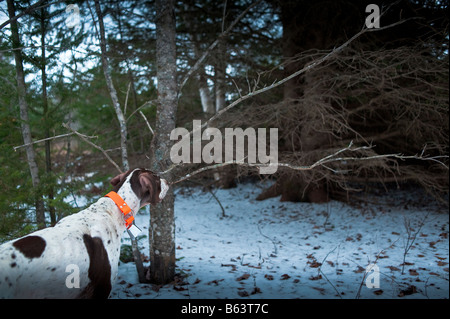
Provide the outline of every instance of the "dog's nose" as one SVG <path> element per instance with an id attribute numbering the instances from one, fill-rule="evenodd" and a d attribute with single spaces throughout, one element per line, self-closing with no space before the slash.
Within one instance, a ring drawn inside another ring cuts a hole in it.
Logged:
<path id="1" fill-rule="evenodd" d="M 169 188 L 168 182 L 164 179 L 159 180 L 161 181 L 161 191 L 159 195 L 160 200 L 161 200 L 165 197 L 167 192 Z"/>

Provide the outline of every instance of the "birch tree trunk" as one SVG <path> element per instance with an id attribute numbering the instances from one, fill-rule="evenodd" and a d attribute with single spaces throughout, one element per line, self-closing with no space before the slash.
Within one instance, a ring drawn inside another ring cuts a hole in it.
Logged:
<path id="1" fill-rule="evenodd" d="M 99 21 L 99 26 L 101 50 L 101 54 L 103 69 L 107 85 L 120 127 L 121 144 L 122 166 L 125 172 L 130 169 L 128 160 L 127 143 L 127 130 L 126 121 L 119 102 L 116 90 L 113 83 L 110 71 L 109 63 L 106 54 L 106 40 L 105 31 L 101 9 L 99 2 L 95 0 L 95 8 Z M 139 280 L 139 282 L 144 283 L 146 282 L 144 267 L 138 245 L 137 239 L 130 236 L 132 247 L 132 251 Z M 122 34 L 121 25 L 119 19 L 119 31 L 121 39 L 123 39 Z M 136 105 L 136 97 L 134 87 L 133 81 L 134 102 Z M 131 70 L 129 68 L 129 74 L 132 80 Z M 115 5 L 119 6 L 119 2 Z"/>
<path id="2" fill-rule="evenodd" d="M 170 157 L 170 149 L 174 142 L 170 140 L 170 133 L 175 127 L 178 102 L 177 97 L 178 91 L 176 77 L 176 66 L 175 23 L 174 0 L 157 0 L 155 4 L 156 8 L 156 40 L 157 86 L 158 98 L 156 127 L 151 146 L 151 168 L 156 171 L 163 171 L 171 164 Z M 170 189 L 162 203 L 151 207 L 151 216 L 149 233 L 150 249 L 150 269 L 149 278 L 152 283 L 164 284 L 173 280 L 175 273 L 175 235 L 174 212 L 174 202 L 173 189 Z M 171 172 L 163 177 L 172 181 Z"/>
<path id="3" fill-rule="evenodd" d="M 211 115 L 215 114 L 215 108 L 214 103 L 207 81 L 207 76 L 205 71 L 205 67 L 203 65 L 198 68 L 196 76 L 198 85 L 200 98 L 202 107 L 203 113 Z M 194 54 L 193 61 L 197 61 L 202 55 L 200 44 L 202 41 L 201 35 L 193 33 L 189 33 L 188 37 L 189 37 L 192 43 L 193 52 Z M 183 21 L 187 28 L 192 30 L 194 27 L 195 20 L 193 20 L 191 16 L 185 16 Z M 191 10 L 189 4 L 185 3 L 183 8 L 187 11 Z"/>
<path id="4" fill-rule="evenodd" d="M 215 103 L 216 113 L 225 107 L 225 87 L 226 57 L 226 44 L 224 39 L 220 39 L 218 45 L 216 52 L 215 75 L 215 99 L 216 97 Z"/>
<path id="5" fill-rule="evenodd" d="M 50 138 L 50 116 L 48 106 L 47 88 L 46 57 L 46 46 L 45 37 L 48 27 L 46 19 L 48 19 L 47 8 L 41 8 L 40 16 L 41 34 L 41 74 L 42 92 L 43 114 L 44 123 L 43 125 L 45 132 L 45 138 Z M 48 189 L 47 194 L 49 201 L 48 209 L 50 217 L 51 225 L 55 225 L 57 221 L 56 218 L 55 208 L 53 204 L 54 196 L 54 190 L 53 185 L 48 185 Z M 51 148 L 51 140 L 46 140 L 44 144 L 45 146 L 45 154 L 46 174 L 49 175 L 52 173 Z"/>
<path id="6" fill-rule="evenodd" d="M 111 73 L 108 60 L 106 54 L 106 45 L 105 30 L 103 20 L 103 15 L 98 0 L 95 0 L 95 9 L 98 17 L 99 23 L 100 43 L 101 51 L 101 55 L 102 65 L 108 89 L 119 123 L 120 128 L 121 144 L 121 148 L 122 164 L 125 171 L 129 169 L 128 155 L 127 148 L 127 130 L 125 118 L 123 113 L 121 109 L 117 93 L 112 80 Z"/>
<path id="7" fill-rule="evenodd" d="M 35 191 L 36 220 L 38 228 L 46 228 L 45 219 L 44 204 L 39 191 L 40 183 L 39 172 L 36 160 L 35 152 L 32 143 L 31 129 L 29 124 L 28 107 L 26 99 L 26 87 L 24 75 L 22 56 L 20 46 L 21 48 L 17 19 L 11 22 L 11 33 L 16 72 L 17 87 L 21 124 L 21 129 L 24 141 L 28 163 L 32 180 L 32 184 Z M 12 19 L 15 15 L 15 8 L 13 0 L 8 0 L 7 2 L 9 18 Z"/>

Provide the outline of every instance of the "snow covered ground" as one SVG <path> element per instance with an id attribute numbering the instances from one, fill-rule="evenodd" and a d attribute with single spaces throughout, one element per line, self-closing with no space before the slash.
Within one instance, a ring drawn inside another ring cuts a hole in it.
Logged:
<path id="1" fill-rule="evenodd" d="M 420 190 L 397 191 L 368 198 L 368 204 L 349 205 L 338 201 L 322 204 L 279 202 L 279 197 L 257 202 L 255 198 L 265 185 L 248 183 L 229 190 L 213 190 L 225 209 L 226 218 L 222 216 L 222 210 L 210 193 L 198 188 L 182 188 L 176 190 L 175 212 L 176 216 L 176 244 L 177 272 L 181 275 L 175 282 L 161 287 L 139 283 L 134 263 L 120 263 L 119 276 L 110 297 L 118 299 L 137 298 L 179 298 L 190 299 L 241 298 L 245 299 L 326 298 L 366 299 L 449 298 L 449 216 L 446 208 L 429 199 Z M 148 233 L 149 211 L 137 215 L 137 225 L 143 228 L 143 235 Z M 139 241 L 142 253 L 148 255 L 148 236 Z M 131 244 L 125 233 L 123 243 Z M 369 263 L 377 265 L 366 272 Z"/>

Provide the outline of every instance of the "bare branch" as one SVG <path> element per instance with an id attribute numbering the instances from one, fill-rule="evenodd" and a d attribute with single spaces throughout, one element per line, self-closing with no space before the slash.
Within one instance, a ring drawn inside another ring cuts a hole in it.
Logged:
<path id="1" fill-rule="evenodd" d="M 131 85 L 131 81 L 128 85 L 126 96 L 124 105 L 124 109 L 123 114 L 126 115 L 128 101 L 129 93 Z"/>
<path id="2" fill-rule="evenodd" d="M 423 161 L 429 160 L 437 162 L 448 169 L 448 167 L 438 159 L 444 158 L 448 158 L 448 156 L 444 156 L 424 157 L 423 154 L 419 155 L 406 156 L 401 154 L 385 154 L 362 157 L 353 157 L 349 156 L 345 157 L 338 157 L 336 156 L 344 152 L 356 152 L 373 148 L 373 146 L 352 147 L 353 143 L 352 141 L 348 146 L 320 159 L 312 164 L 302 166 L 285 163 L 262 164 L 258 163 L 246 163 L 242 161 L 228 161 L 223 163 L 219 163 L 203 167 L 194 171 L 175 181 L 169 183 L 173 185 L 188 179 L 200 173 L 207 171 L 234 164 L 249 167 L 266 167 L 270 165 L 276 165 L 279 167 L 284 167 L 298 171 L 302 171 L 311 170 L 318 167 L 322 167 L 335 173 L 340 172 L 325 165 L 326 163 L 356 161 L 366 161 L 370 160 L 394 158 L 402 160 L 410 159 L 425 160 Z M 172 165 L 168 170 L 159 173 L 162 175 L 166 174 L 179 165 Z"/>
<path id="3" fill-rule="evenodd" d="M 132 116 L 136 113 L 141 111 L 141 109 L 145 107 L 156 103 L 157 101 L 157 99 L 153 100 L 151 100 L 146 102 L 140 106 L 130 114 L 126 120 L 126 122 L 128 122 Z"/>
<path id="4" fill-rule="evenodd" d="M 95 10 L 98 17 L 101 54 L 101 58 L 104 76 L 105 76 L 106 83 L 117 118 L 119 122 L 120 130 L 121 153 L 122 157 L 122 164 L 125 170 L 129 169 L 128 153 L 127 148 L 127 130 L 126 121 L 123 113 L 121 109 L 116 89 L 115 89 L 111 74 L 109 62 L 107 57 L 105 29 L 103 20 L 103 16 L 99 1 L 95 0 Z"/>
<path id="5" fill-rule="evenodd" d="M 152 134 L 153 136 L 154 134 L 154 132 L 152 128 L 145 115 L 144 115 L 142 111 L 139 111 L 139 113 L 143 118 L 149 129 Z"/>
<path id="6" fill-rule="evenodd" d="M 364 28 L 357 33 L 344 43 L 338 47 L 333 49 L 332 51 L 308 64 L 301 69 L 282 79 L 273 83 L 269 86 L 265 86 L 257 91 L 257 85 L 254 86 L 254 90 L 250 91 L 247 95 L 241 96 L 239 92 L 240 98 L 236 100 L 227 106 L 219 111 L 203 124 L 201 128 L 207 127 L 211 122 L 215 120 L 226 112 L 233 108 L 244 101 L 262 93 L 266 92 L 277 87 L 298 76 L 318 66 L 336 55 L 345 49 L 352 42 L 363 34 L 367 32 L 372 32 L 377 31 L 382 29 L 372 29 Z M 385 29 L 401 24 L 409 20 L 410 19 L 405 19 L 384 27 L 382 28 Z M 200 60 L 199 60 L 193 68 L 198 64 Z M 209 49 L 204 53 L 206 54 Z M 189 134 L 193 133 L 191 131 Z"/>
<path id="7" fill-rule="evenodd" d="M 31 143 L 29 143 L 18 146 L 13 147 L 14 151 L 17 151 L 17 149 L 31 145 L 39 143 L 46 141 L 55 139 L 70 136 L 76 133 L 67 133 L 69 134 L 64 134 L 51 137 L 42 139 L 40 140 L 34 141 Z M 87 138 L 97 138 L 97 136 L 84 136 Z"/>
<path id="8" fill-rule="evenodd" d="M 67 123 L 63 123 L 62 126 L 71 131 L 78 136 L 84 141 L 95 148 L 101 151 L 103 154 L 108 160 L 119 172 L 119 173 L 123 173 L 119 166 L 112 159 L 106 152 L 104 149 L 99 146 L 88 140 L 89 137 L 85 135 L 78 132 L 70 127 Z"/>
<path id="9" fill-rule="evenodd" d="M 15 21 L 21 17 L 38 9 L 44 8 L 51 5 L 55 3 L 56 2 L 50 3 L 48 3 L 41 6 L 40 5 L 46 1 L 44 0 L 40 0 L 38 1 L 19 14 L 11 18 L 0 25 L 0 29 L 4 28 L 7 25 L 14 21 Z"/>

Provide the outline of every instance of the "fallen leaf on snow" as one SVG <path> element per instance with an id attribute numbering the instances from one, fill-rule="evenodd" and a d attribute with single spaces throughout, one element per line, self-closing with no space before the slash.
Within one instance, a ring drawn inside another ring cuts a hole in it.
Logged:
<path id="1" fill-rule="evenodd" d="M 322 279 L 322 277 L 320 274 L 317 276 L 311 276 L 309 279 L 313 281 Z"/>
<path id="2" fill-rule="evenodd" d="M 250 293 L 253 295 L 257 293 L 262 293 L 260 288 L 256 287 L 254 287 L 253 291 Z"/>
<path id="3" fill-rule="evenodd" d="M 434 272 L 431 272 L 429 274 L 431 275 L 438 276 L 440 275 Z"/>
<path id="4" fill-rule="evenodd" d="M 402 289 L 398 295 L 398 297 L 403 297 L 407 295 L 411 295 L 412 294 L 417 293 L 417 289 L 416 286 L 412 285 L 411 286 L 403 290 Z"/>
<path id="5" fill-rule="evenodd" d="M 240 281 L 248 279 L 250 276 L 251 275 L 247 273 L 245 274 L 244 274 L 236 279 L 238 281 Z"/>
<path id="6" fill-rule="evenodd" d="M 388 266 L 385 268 L 388 268 L 392 271 L 399 271 L 400 269 L 396 267 L 392 266 Z"/>
<path id="7" fill-rule="evenodd" d="M 409 272 L 410 275 L 414 276 L 418 276 L 420 274 L 414 269 L 410 269 Z"/>
<path id="8" fill-rule="evenodd" d="M 366 269 L 360 266 L 359 265 L 357 270 L 354 270 L 355 273 L 362 273 L 366 271 Z"/>
<path id="9" fill-rule="evenodd" d="M 183 291 L 187 289 L 181 286 L 175 286 L 172 288 L 176 291 Z"/>
<path id="10" fill-rule="evenodd" d="M 274 277 L 271 275 L 266 274 L 265 276 L 264 274 L 264 278 L 266 278 L 268 280 L 274 280 Z"/>

